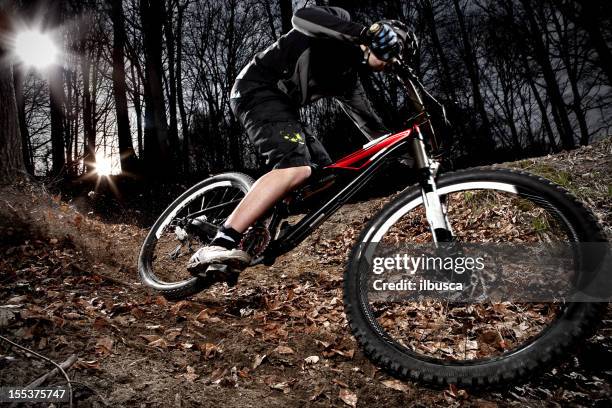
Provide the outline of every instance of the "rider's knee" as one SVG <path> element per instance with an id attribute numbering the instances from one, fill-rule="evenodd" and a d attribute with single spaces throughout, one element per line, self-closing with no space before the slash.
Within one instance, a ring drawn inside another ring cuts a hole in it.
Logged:
<path id="1" fill-rule="evenodd" d="M 310 166 L 300 166 L 298 167 L 294 167 L 290 168 L 292 185 L 296 186 L 300 184 L 310 177 L 312 170 Z"/>
<path id="2" fill-rule="evenodd" d="M 293 167 L 273 170 L 273 172 L 278 173 L 282 173 L 286 181 L 287 181 L 291 188 L 295 187 L 302 183 L 309 178 L 312 172 L 312 168 L 309 166 L 299 166 L 297 167 Z"/>
<path id="3" fill-rule="evenodd" d="M 298 182 L 302 182 L 309 178 L 312 173 L 312 167 L 310 166 L 301 166 L 299 167 L 295 167 L 296 174 L 295 179 L 300 181 Z"/>

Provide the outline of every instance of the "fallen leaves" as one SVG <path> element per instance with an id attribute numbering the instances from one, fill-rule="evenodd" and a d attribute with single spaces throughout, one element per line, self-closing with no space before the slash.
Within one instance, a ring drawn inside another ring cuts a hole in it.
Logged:
<path id="1" fill-rule="evenodd" d="M 348 331 L 342 309 L 341 274 L 333 267 L 318 269 L 310 265 L 303 266 L 304 255 L 299 250 L 294 252 L 296 262 L 280 258 L 277 267 L 287 274 L 287 279 L 265 279 L 265 286 L 257 279 L 266 277 L 256 268 L 248 271 L 247 280 L 229 293 L 223 288 L 212 294 L 206 292 L 189 302 L 169 302 L 161 296 L 142 295 L 136 288 L 124 292 L 113 284 L 99 284 L 99 279 L 69 266 L 78 258 L 71 252 L 63 252 L 64 238 L 57 234 L 59 241 L 48 251 L 48 238 L 41 243 L 30 242 L 4 255 L 16 258 L 19 253 L 27 262 L 22 270 L 9 271 L 6 276 L 9 280 L 0 306 L 0 326 L 35 349 L 63 351 L 70 347 L 84 351 L 74 368 L 95 370 L 104 365 L 104 375 L 113 375 L 112 366 L 131 366 L 141 359 L 152 362 L 146 369 L 165 367 L 186 382 L 206 383 L 243 389 L 265 388 L 264 393 L 287 393 L 292 398 L 315 400 L 328 397 L 327 405 L 365 405 L 371 395 L 365 391 L 368 381 L 375 382 L 377 393 L 410 393 L 412 385 L 393 379 L 382 380 L 370 364 L 363 365 L 363 358 L 351 361 L 357 348 Z M 458 312 L 439 324 L 437 308 L 426 305 L 422 309 L 396 314 L 415 325 L 406 327 L 420 337 L 432 335 L 441 342 L 422 342 L 429 352 L 447 352 L 444 342 L 460 352 L 460 358 L 486 346 L 504 349 L 511 348 L 514 337 L 531 336 L 530 327 L 537 317 L 531 316 L 524 322 L 515 319 L 520 313 L 509 303 L 494 303 L 486 309 L 477 306 L 475 311 L 453 309 Z M 329 234 L 336 242 L 315 241 L 315 249 L 321 252 L 323 262 L 332 265 L 339 264 L 351 245 L 351 233 L 338 229 Z M 449 405 L 458 405 L 468 396 L 465 390 L 451 387 L 443 392 L 424 392 L 424 405 Z M 452 330 L 461 322 L 470 323 L 473 329 L 463 349 L 452 344 L 453 332 L 442 332 L 447 327 Z M 99 337 L 111 333 L 116 345 L 105 340 L 98 343 Z M 385 314 L 392 326 L 400 320 Z M 545 391 L 539 391 L 528 398 L 541 398 Z M 80 259 L 85 270 L 96 270 Z M 587 380 L 577 376 L 574 382 L 592 381 L 588 375 Z M 499 233 L 512 232 L 502 225 Z M 294 385 L 292 377 L 303 375 Z M 25 292 L 28 287 L 45 289 Z M 90 341 L 96 342 L 95 357 Z M 152 353 L 152 348 L 161 349 L 163 353 Z M 140 373 L 145 377 L 150 375 L 144 368 Z M 410 405 L 412 396 L 404 396 Z M 86 218 L 81 228 L 88 227 Z M 345 223 L 352 229 L 351 220 Z"/>
<path id="2" fill-rule="evenodd" d="M 201 351 L 203 356 L 207 359 L 211 359 L 215 357 L 217 355 L 222 353 L 223 351 L 220 347 L 212 343 L 204 343 L 199 346 L 200 351 Z"/>
<path id="3" fill-rule="evenodd" d="M 289 354 L 293 354 L 295 353 L 293 349 L 287 346 L 279 345 L 273 351 L 279 354 L 285 354 L 283 355 Z"/>
<path id="4" fill-rule="evenodd" d="M 351 346 L 344 338 L 343 336 L 337 336 L 333 342 L 325 342 L 327 341 L 316 340 L 317 344 L 323 346 L 324 350 L 322 351 L 322 355 L 329 358 L 338 355 L 351 359 L 354 357 L 355 350 Z"/>
<path id="5" fill-rule="evenodd" d="M 356 407 L 358 399 L 357 394 L 345 388 L 342 388 L 339 392 L 339 397 L 345 404 L 350 406 L 354 408 Z"/>
<path id="6" fill-rule="evenodd" d="M 169 329 L 164 333 L 167 340 L 171 342 L 175 341 L 177 337 L 181 335 L 182 331 L 182 328 L 172 328 L 174 329 Z"/>
<path id="7" fill-rule="evenodd" d="M 331 382 L 343 388 L 349 388 L 349 385 L 345 382 L 337 378 L 333 378 Z"/>
<path id="8" fill-rule="evenodd" d="M 103 337 L 97 340 L 95 347 L 95 352 L 97 356 L 102 357 L 111 354 L 114 342 L 110 337 Z"/>
<path id="9" fill-rule="evenodd" d="M 165 306 L 168 304 L 168 300 L 165 297 L 161 296 L 157 296 L 154 301 L 156 305 L 161 306 Z"/>
<path id="10" fill-rule="evenodd" d="M 393 389 L 399 391 L 404 392 L 408 392 L 411 388 L 405 383 L 396 379 L 390 379 L 388 380 L 381 381 L 381 382 L 385 387 Z"/>
<path id="11" fill-rule="evenodd" d="M 189 382 L 192 383 L 200 376 L 195 373 L 195 369 L 191 366 L 189 364 L 186 368 L 186 372 L 180 376 L 184 378 Z"/>
<path id="12" fill-rule="evenodd" d="M 317 242 L 314 248 L 315 252 L 319 257 L 319 262 L 323 264 L 342 264 L 346 260 L 351 247 L 352 247 L 359 232 L 363 224 L 359 222 L 354 222 L 351 224 L 346 226 L 341 233 L 337 235 L 332 239 L 320 238 Z"/>
<path id="13" fill-rule="evenodd" d="M 251 366 L 252 369 L 254 370 L 261 365 L 266 358 L 268 356 L 265 354 L 261 355 L 257 354 Z"/>
<path id="14" fill-rule="evenodd" d="M 325 389 L 324 387 L 320 387 L 316 388 L 314 393 L 313 393 L 309 399 L 309 401 L 315 401 L 324 395 Z"/>
<path id="15" fill-rule="evenodd" d="M 445 390 L 445 395 L 449 396 L 455 399 L 457 399 L 464 400 L 468 398 L 468 394 L 466 390 L 462 389 L 459 389 L 456 385 L 452 384 L 450 384 L 448 390 Z"/>
<path id="16" fill-rule="evenodd" d="M 87 360 L 78 359 L 72 367 L 78 369 L 83 369 L 96 370 L 100 368 L 100 364 L 98 360 L 91 360 L 85 361 Z"/>
<path id="17" fill-rule="evenodd" d="M 185 300 L 183 300 L 174 304 L 170 309 L 170 314 L 175 316 L 178 315 L 182 308 L 188 306 L 189 302 Z"/>
<path id="18" fill-rule="evenodd" d="M 159 339 L 152 341 L 147 345 L 151 347 L 156 347 L 161 349 L 165 349 L 168 348 L 168 343 L 165 339 L 160 337 Z"/>
<path id="19" fill-rule="evenodd" d="M 297 380 L 292 378 L 280 377 L 276 375 L 272 375 L 270 376 L 264 376 L 263 381 L 269 388 L 275 390 L 280 391 L 285 394 L 291 393 L 291 387 Z"/>
<path id="20" fill-rule="evenodd" d="M 303 360 L 308 364 L 314 364 L 318 363 L 320 359 L 319 356 L 313 355 L 308 357 L 307 357 Z"/>
<path id="21" fill-rule="evenodd" d="M 15 316 L 15 314 L 10 310 L 4 308 L 0 308 L 0 328 L 3 328 L 9 326 L 12 321 L 14 320 Z"/>
<path id="22" fill-rule="evenodd" d="M 99 316 L 94 319 L 93 328 L 96 330 L 100 331 L 106 328 L 110 325 L 109 320 L 108 318 L 100 316 Z"/>
<path id="23" fill-rule="evenodd" d="M 151 335 L 144 334 L 140 334 L 142 335 L 138 335 L 147 341 L 149 343 L 159 340 L 161 337 L 157 335 L 149 334 Z"/>
<path id="24" fill-rule="evenodd" d="M 212 384 L 221 385 L 219 386 L 230 388 L 234 388 L 238 387 L 238 371 L 235 365 L 234 367 L 231 368 L 229 375 L 227 375 L 227 369 L 219 369 L 214 371 L 211 375 L 211 379 L 216 378 L 215 380 L 211 381 Z"/>
<path id="25" fill-rule="evenodd" d="M 208 309 L 202 309 L 198 314 L 195 319 L 197 322 L 204 323 L 217 323 L 221 321 L 222 320 L 218 317 L 212 315 L 213 311 L 212 311 Z"/>
<path id="26" fill-rule="evenodd" d="M 272 389 L 279 390 L 286 394 L 290 392 L 290 388 L 288 380 L 283 382 L 280 382 L 271 384 L 268 386 Z"/>
<path id="27" fill-rule="evenodd" d="M 251 337 L 255 337 L 256 335 L 255 331 L 252 329 L 248 327 L 245 327 L 242 331 L 242 333 L 246 334 Z"/>

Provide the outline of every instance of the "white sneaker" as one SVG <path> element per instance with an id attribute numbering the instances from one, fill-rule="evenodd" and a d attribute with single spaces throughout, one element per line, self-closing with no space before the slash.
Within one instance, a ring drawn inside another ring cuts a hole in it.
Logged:
<path id="1" fill-rule="evenodd" d="M 229 266 L 234 269 L 242 270 L 250 263 L 251 259 L 250 255 L 245 251 L 238 249 L 227 249 L 220 246 L 204 246 L 195 252 L 193 256 L 189 260 L 187 268 L 191 274 L 197 274 L 204 271 L 212 264 L 224 264 Z"/>

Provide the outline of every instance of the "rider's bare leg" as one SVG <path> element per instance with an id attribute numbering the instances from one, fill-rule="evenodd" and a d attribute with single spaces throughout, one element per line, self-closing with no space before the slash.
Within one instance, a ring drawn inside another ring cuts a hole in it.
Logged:
<path id="1" fill-rule="evenodd" d="M 188 270 L 194 275 L 198 275 L 206 271 L 209 265 L 216 264 L 230 265 L 234 270 L 241 270 L 252 260 L 248 253 L 238 248 L 243 232 L 279 200 L 289 192 L 305 181 L 311 174 L 311 166 L 296 167 L 272 170 L 257 180 L 245 197 L 232 213 L 222 228 L 220 228 L 210 245 L 201 248 L 192 255 L 187 266 Z"/>
<path id="2" fill-rule="evenodd" d="M 275 169 L 267 173 L 258 179 L 244 198 L 234 210 L 225 223 L 225 227 L 230 227 L 241 233 L 262 216 L 279 200 L 306 180 L 311 174 L 311 166 L 296 167 L 280 169 Z"/>

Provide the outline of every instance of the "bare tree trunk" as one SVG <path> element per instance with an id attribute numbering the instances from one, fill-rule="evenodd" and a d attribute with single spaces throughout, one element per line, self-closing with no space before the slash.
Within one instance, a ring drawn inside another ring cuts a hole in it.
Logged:
<path id="1" fill-rule="evenodd" d="M 553 14 L 553 21 L 558 34 L 560 45 L 558 48 L 560 53 L 561 58 L 566 68 L 567 76 L 572 91 L 573 99 L 571 107 L 578 122 L 580 131 L 580 145 L 587 145 L 590 137 L 585 113 L 582 107 L 582 96 L 579 89 L 578 83 L 579 79 L 578 77 L 579 73 L 578 61 L 572 61 L 572 55 L 577 52 L 576 48 L 570 50 L 571 45 L 568 39 L 569 29 L 566 19 L 563 27 L 557 15 Z"/>
<path id="2" fill-rule="evenodd" d="M 535 80 L 527 59 L 527 57 L 524 53 L 520 53 L 521 62 L 524 69 L 525 78 L 536 100 L 536 102 L 540 110 L 542 123 L 551 147 L 554 152 L 558 150 L 557 142 L 548 116 L 548 110 L 536 86 Z"/>
<path id="3" fill-rule="evenodd" d="M 131 72 L 134 85 L 133 96 L 133 100 L 134 108 L 136 116 L 137 134 L 138 150 L 138 156 L 142 162 L 144 156 L 143 152 L 144 148 L 143 139 L 142 109 L 140 89 L 141 89 L 141 80 L 139 75 L 135 72 L 135 68 L 136 62 L 132 61 L 131 66 Z"/>
<path id="4" fill-rule="evenodd" d="M 75 125 L 74 123 L 75 128 L 74 132 L 75 136 L 73 142 L 73 155 L 76 161 L 79 157 L 79 143 L 80 125 L 78 112 L 82 111 L 80 105 L 81 97 L 80 92 L 77 92 L 77 95 L 75 96 L 76 110 L 77 114 L 75 120 Z M 78 175 L 80 172 L 80 166 L 78 161 L 75 166 Z M 75 80 L 77 80 L 76 77 L 76 71 L 75 74 Z"/>
<path id="5" fill-rule="evenodd" d="M 91 64 L 89 60 L 89 56 L 85 54 L 85 45 L 83 45 L 82 50 L 83 53 L 81 57 L 81 69 L 83 85 L 83 97 L 82 95 L 83 115 L 84 143 L 84 156 L 85 172 L 88 173 L 95 169 L 95 164 L 96 134 L 93 122 L 93 107 L 90 86 L 90 78 Z"/>
<path id="6" fill-rule="evenodd" d="M 228 85 L 233 83 L 237 75 L 237 68 L 236 63 L 238 50 L 236 44 L 235 31 L 236 11 L 238 4 L 238 0 L 229 0 L 230 13 L 230 17 L 227 35 L 228 41 L 228 53 L 227 76 L 226 81 Z M 234 169 L 240 172 L 243 168 L 242 145 L 241 140 L 240 127 L 237 123 L 236 119 L 233 114 L 230 114 L 229 121 L 229 136 L 230 158 Z M 224 95 L 229 95 L 230 90 L 229 86 Z M 290 1 L 288 6 L 291 7 Z"/>
<path id="7" fill-rule="evenodd" d="M 176 62 L 175 53 L 175 40 L 173 24 L 174 5 L 174 1 L 170 0 L 168 5 L 164 11 L 164 32 L 166 40 L 166 46 L 168 61 L 168 68 L 169 82 L 168 86 L 169 118 L 169 127 L 168 136 L 170 145 L 173 152 L 175 152 L 175 159 L 180 156 L 176 153 L 180 148 L 178 141 L 178 127 L 177 104 L 177 87 L 175 66 Z"/>
<path id="8" fill-rule="evenodd" d="M 76 175 L 73 156 L 72 155 L 72 142 L 74 135 L 72 125 L 74 116 L 73 97 L 73 90 L 72 75 L 68 72 L 64 72 L 64 82 L 66 85 L 65 102 L 64 119 L 64 123 L 63 127 L 64 131 L 64 145 L 66 161 L 66 176 L 72 177 Z"/>
<path id="9" fill-rule="evenodd" d="M 183 36 L 182 31 L 183 25 L 184 11 L 187 6 L 184 4 L 179 6 L 176 31 L 177 53 L 176 75 L 177 87 L 177 99 L 180 116 L 183 140 L 182 141 L 182 160 L 185 173 L 189 173 L 189 131 L 190 133 L 184 99 L 182 66 L 183 52 L 183 46 L 182 42 Z"/>
<path id="10" fill-rule="evenodd" d="M 172 169 L 171 157 L 169 149 L 168 130 L 165 102 L 162 80 L 162 34 L 161 29 L 163 25 L 162 15 L 163 9 L 161 2 L 156 0 L 140 0 L 140 12 L 143 28 L 143 40 L 146 64 L 146 81 L 144 85 L 145 111 L 145 117 L 144 142 L 145 146 L 144 159 L 148 174 L 156 176 L 168 176 L 167 170 Z"/>
<path id="11" fill-rule="evenodd" d="M 530 149 L 529 148 L 535 144 L 535 138 L 531 127 L 532 119 L 532 112 L 530 100 L 528 101 L 526 97 L 526 93 L 522 93 L 522 86 L 517 92 L 520 102 L 521 108 L 523 112 L 523 117 L 525 125 L 525 129 L 527 134 L 527 141 L 526 148 Z"/>
<path id="12" fill-rule="evenodd" d="M 547 90 L 551 100 L 553 116 L 555 120 L 562 144 L 565 149 L 573 149 L 575 146 L 573 132 L 565 106 L 565 102 L 559 89 L 557 79 L 552 66 L 549 56 L 549 51 L 544 43 L 542 39 L 542 30 L 538 25 L 534 15 L 534 10 L 531 3 L 532 0 L 521 0 L 525 10 L 531 33 L 531 39 L 534 49 L 534 57 L 541 67 L 544 78 L 547 85 Z"/>
<path id="13" fill-rule="evenodd" d="M 593 24 L 593 20 L 586 16 L 582 17 L 583 25 L 589 35 L 590 41 L 593 47 L 597 52 L 599 57 L 599 65 L 606 75 L 610 84 L 612 84 L 612 53 L 607 45 L 609 44 L 604 38 L 601 32 L 599 24 Z M 584 3 L 587 8 L 590 1 L 585 1 Z"/>
<path id="14" fill-rule="evenodd" d="M 276 30 L 274 16 L 272 12 L 271 3 L 275 0 L 261 0 L 261 3 L 263 7 L 266 14 L 268 24 L 270 28 L 271 35 L 275 42 L 278 38 L 278 36 Z"/>
<path id="15" fill-rule="evenodd" d="M 0 142 L 0 184 L 11 183 L 17 177 L 22 177 L 26 170 L 24 163 L 22 148 L 17 106 L 15 96 L 12 66 L 5 61 L 5 52 L 0 45 L 0 102 Z M 4 17 L 0 8 L 0 35 L 4 32 L 8 24 L 8 18 Z"/>
<path id="16" fill-rule="evenodd" d="M 424 0 L 422 3 L 422 9 L 429 26 L 432 43 L 440 63 L 441 70 L 440 75 L 442 78 L 442 82 L 448 98 L 455 102 L 457 99 L 456 93 L 450 76 L 450 66 L 437 32 L 433 6 L 430 0 Z"/>
<path id="17" fill-rule="evenodd" d="M 608 84 L 612 84 L 612 53 L 609 46 L 601 31 L 601 27 L 608 23 L 602 19 L 610 16 L 608 0 L 591 0 L 579 2 L 574 0 L 557 2 L 564 16 L 576 24 L 588 34 L 590 44 L 597 53 L 599 58 L 599 66 L 608 78 Z"/>
<path id="18" fill-rule="evenodd" d="M 117 127 L 121 168 L 123 172 L 133 173 L 136 171 L 136 159 L 132 141 L 129 118 L 126 90 L 124 51 L 126 34 L 125 33 L 124 18 L 122 4 L 122 0 L 113 0 L 111 4 L 111 17 L 113 24 L 113 50 L 112 54 L 113 64 L 113 87 L 117 120 Z"/>
<path id="19" fill-rule="evenodd" d="M 60 67 L 52 67 L 49 71 L 50 106 L 51 128 L 52 162 L 51 175 L 56 176 L 61 174 L 65 167 L 64 142 L 64 114 L 63 110 L 64 100 L 64 83 Z"/>
<path id="20" fill-rule="evenodd" d="M 49 68 L 48 80 L 49 84 L 50 102 L 51 138 L 52 163 L 51 176 L 58 176 L 65 170 L 64 137 L 64 104 L 65 100 L 64 89 L 64 80 L 62 72 L 63 68 L 58 65 L 54 65 Z M 58 0 L 48 2 L 47 11 L 49 24 L 53 28 L 60 20 L 61 6 Z"/>
<path id="21" fill-rule="evenodd" d="M 34 166 L 31 149 L 30 137 L 26 122 L 24 92 L 23 88 L 24 84 L 24 77 L 23 72 L 16 68 L 13 73 L 14 81 L 15 97 L 17 106 L 22 150 L 23 159 L 25 166 L 27 172 L 32 175 L 34 174 Z"/>
<path id="22" fill-rule="evenodd" d="M 288 32 L 292 29 L 292 25 L 291 21 L 293 13 L 292 6 L 292 0 L 279 0 L 279 4 L 281 17 L 281 21 L 282 33 L 284 34 Z"/>
<path id="23" fill-rule="evenodd" d="M 480 87 L 480 82 L 478 68 L 478 64 L 469 36 L 465 22 L 463 12 L 460 7 L 458 0 L 453 0 L 454 7 L 457 15 L 463 47 L 464 59 L 471 85 L 475 108 L 481 118 L 482 123 L 479 136 L 480 142 L 484 143 L 483 148 L 490 148 L 493 144 L 491 138 L 492 136 L 490 132 L 491 127 L 486 110 Z"/>

